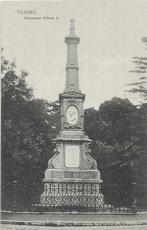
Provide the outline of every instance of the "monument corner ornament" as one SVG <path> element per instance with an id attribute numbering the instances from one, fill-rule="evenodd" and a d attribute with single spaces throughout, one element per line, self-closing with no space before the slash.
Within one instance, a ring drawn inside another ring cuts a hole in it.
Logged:
<path id="1" fill-rule="evenodd" d="M 85 208 L 89 207 L 94 208 L 98 208 L 103 205 L 103 196 L 100 192 L 100 183 L 102 182 L 100 178 L 100 173 L 97 167 L 97 163 L 91 156 L 91 150 L 88 148 L 91 141 L 84 132 L 84 110 L 83 105 L 85 98 L 85 96 L 79 88 L 78 62 L 77 47 L 81 39 L 75 34 L 74 20 L 71 20 L 69 36 L 65 37 L 65 42 L 67 46 L 66 80 L 65 89 L 59 96 L 61 111 L 61 125 L 59 135 L 55 138 L 56 146 L 53 157 L 48 160 L 48 167 L 45 172 L 45 176 L 43 180 L 44 191 L 41 195 L 40 200 L 41 206 L 46 206 L 51 208 L 60 207 L 67 207 L 72 208 L 78 207 Z"/>

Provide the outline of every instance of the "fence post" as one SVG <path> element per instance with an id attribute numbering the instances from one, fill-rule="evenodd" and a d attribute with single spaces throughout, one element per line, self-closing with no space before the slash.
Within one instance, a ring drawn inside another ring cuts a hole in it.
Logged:
<path id="1" fill-rule="evenodd" d="M 13 211 L 17 211 L 17 186 L 18 182 L 16 181 L 12 181 L 13 187 L 13 196 L 12 205 L 12 209 Z"/>
<path id="2" fill-rule="evenodd" d="M 132 212 L 135 213 L 137 212 L 137 203 L 136 190 L 137 187 L 135 182 L 132 183 L 133 188 L 132 191 L 133 189 L 132 194 L 133 192 L 133 197 L 132 208 Z"/>

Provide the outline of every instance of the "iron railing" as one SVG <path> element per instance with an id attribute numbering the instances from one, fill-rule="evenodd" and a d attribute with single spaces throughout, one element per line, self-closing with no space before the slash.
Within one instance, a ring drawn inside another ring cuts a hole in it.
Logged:
<path id="1" fill-rule="evenodd" d="M 4 210 L 21 211 L 59 211 L 57 210 L 66 211 L 90 211 L 99 212 L 122 213 L 137 212 L 139 202 L 145 193 L 145 188 L 147 188 L 147 185 L 143 185 L 141 186 L 134 183 L 126 184 L 109 184 L 101 183 L 103 184 L 93 183 L 70 182 L 58 183 L 51 182 L 53 183 L 45 183 L 43 191 L 41 192 L 40 188 L 40 184 L 36 185 L 36 184 L 27 185 L 29 184 L 14 183 L 10 186 L 8 191 L 4 190 L 4 194 L 2 194 L 2 199 L 4 198 L 2 209 Z M 40 199 L 40 194 L 42 193 L 41 200 Z M 140 211 L 142 207 L 140 203 Z"/>

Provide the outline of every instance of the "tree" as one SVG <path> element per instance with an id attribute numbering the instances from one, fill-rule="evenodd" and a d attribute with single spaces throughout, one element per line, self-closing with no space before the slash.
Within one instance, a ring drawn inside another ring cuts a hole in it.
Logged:
<path id="1" fill-rule="evenodd" d="M 3 57 L 2 58 L 2 76 L 3 74 L 2 83 L 2 196 L 3 206 L 12 204 L 13 194 L 14 192 L 13 181 L 18 181 L 18 194 L 17 199 L 21 208 L 23 205 L 28 206 L 32 202 L 36 202 L 40 195 L 41 191 L 41 186 L 44 172 L 47 167 L 47 161 L 52 156 L 54 145 L 52 140 L 59 128 L 59 106 L 58 102 L 50 103 L 44 100 L 35 99 L 33 95 L 33 90 L 28 87 L 26 81 L 27 73 L 23 71 L 20 75 L 16 74 L 16 65 L 10 62 Z"/>
<path id="2" fill-rule="evenodd" d="M 141 206 L 146 206 L 147 209 L 147 195 L 144 194 L 147 194 L 147 146 L 146 142 L 147 138 L 147 91 L 147 56 L 137 57 L 139 56 L 137 56 L 133 58 L 133 62 L 135 63 L 135 69 L 129 72 L 135 73 L 134 74 L 138 77 L 138 81 L 128 84 L 132 88 L 129 90 L 127 90 L 131 93 L 136 93 L 140 95 L 143 100 L 136 114 L 136 128 L 137 136 L 136 143 L 138 150 L 139 155 L 139 159 L 136 159 L 136 165 L 135 163 L 136 169 L 136 176 L 138 179 L 138 184 L 140 189 L 143 187 L 141 186 L 145 187 L 141 190 L 143 191 L 140 197 L 140 202 Z M 147 50 L 147 37 L 143 37 L 142 40 L 145 45 L 145 49 Z"/>
<path id="3" fill-rule="evenodd" d="M 138 190 L 137 194 L 138 200 L 137 205 L 138 203 L 138 207 L 143 208 L 146 210 L 147 208 L 147 103 L 143 103 L 138 110 L 137 116 L 137 120 L 136 125 L 137 135 L 136 144 L 138 148 L 138 155 L 139 155 L 138 159 L 135 160 L 134 168 L 135 168 L 134 172 L 135 172 L 137 180 L 137 185 Z"/>
<path id="4" fill-rule="evenodd" d="M 116 205 L 120 204 L 124 205 L 131 205 L 133 199 L 130 197 L 132 190 L 132 183 L 136 179 L 134 175 L 134 169 L 135 161 L 139 158 L 138 149 L 136 126 L 136 121 L 140 122 L 139 121 L 137 116 L 138 110 L 128 99 L 114 98 L 109 101 L 105 101 L 100 107 L 98 111 L 91 109 L 87 110 L 85 114 L 85 129 L 90 137 L 94 140 L 92 144 L 92 153 L 93 157 L 97 160 L 98 166 L 100 170 L 103 181 L 104 187 L 104 192 L 105 198 L 108 203 L 113 203 Z M 114 184 L 117 185 L 114 192 Z"/>
<path id="5" fill-rule="evenodd" d="M 84 129 L 85 131 L 92 140 L 95 141 L 100 138 L 101 138 L 103 131 L 105 127 L 104 122 L 100 119 L 99 114 L 99 113 L 96 109 L 92 108 L 88 108 L 90 109 L 86 109 L 84 115 Z"/>
<path id="6" fill-rule="evenodd" d="M 133 135 L 135 131 L 134 122 L 134 116 L 136 111 L 136 107 L 127 99 L 122 99 L 114 97 L 112 100 L 108 101 L 106 101 L 100 106 L 99 111 L 100 114 L 102 119 L 109 125 L 106 133 L 105 138 L 108 144 L 114 144 L 117 142 L 120 144 L 124 142 L 126 140 L 132 139 L 132 135 Z"/>
<path id="7" fill-rule="evenodd" d="M 132 86 L 130 87 L 132 88 L 126 91 L 133 93 L 138 93 L 142 98 L 143 96 L 144 101 L 147 101 L 147 57 L 139 57 L 137 56 L 133 57 L 133 62 L 134 62 L 136 66 L 135 65 L 135 70 L 129 71 L 138 75 L 138 80 L 139 81 L 128 84 L 128 86 Z M 145 44 L 147 50 L 147 37 L 143 37 L 142 40 Z"/>

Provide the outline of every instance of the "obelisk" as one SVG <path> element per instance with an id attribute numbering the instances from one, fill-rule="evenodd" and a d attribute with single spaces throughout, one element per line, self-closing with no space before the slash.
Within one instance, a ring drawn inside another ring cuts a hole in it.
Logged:
<path id="1" fill-rule="evenodd" d="M 91 208 L 99 208 L 99 206 L 103 204 L 103 196 L 99 190 L 101 181 L 100 177 L 100 173 L 97 167 L 97 163 L 91 156 L 91 150 L 88 148 L 91 141 L 84 132 L 84 110 L 83 105 L 85 98 L 85 96 L 79 88 L 79 73 L 78 58 L 77 47 L 81 39 L 75 34 L 74 20 L 71 19 L 69 35 L 65 37 L 65 42 L 67 45 L 67 56 L 66 73 L 65 90 L 59 96 L 61 112 L 61 126 L 59 135 L 55 138 L 56 146 L 53 157 L 48 162 L 48 167 L 45 172 L 45 176 L 43 180 L 44 187 L 44 191 L 41 197 L 41 205 L 54 208 L 58 207 L 73 208 Z"/>

